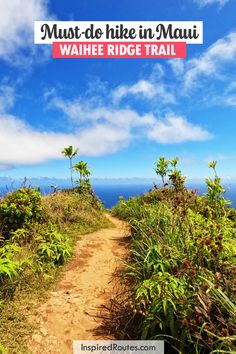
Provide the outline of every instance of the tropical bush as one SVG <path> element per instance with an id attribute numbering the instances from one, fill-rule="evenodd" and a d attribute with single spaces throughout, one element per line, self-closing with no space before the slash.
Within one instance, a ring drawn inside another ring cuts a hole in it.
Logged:
<path id="1" fill-rule="evenodd" d="M 19 276 L 22 269 L 22 263 L 16 259 L 17 254 L 19 253 L 20 249 L 17 245 L 11 244 L 6 244 L 5 246 L 1 247 L 0 248 L 0 293 L 1 297 L 5 297 L 9 295 L 12 296 L 14 292 L 16 286 L 16 282 Z"/>
<path id="2" fill-rule="evenodd" d="M 0 228 L 3 236 L 0 236 L 0 294 L 2 298 L 6 298 L 9 294 L 13 296 L 18 285 L 23 286 L 24 281 L 27 284 L 30 278 L 41 275 L 47 277 L 51 270 L 61 265 L 68 259 L 71 254 L 71 247 L 78 237 L 78 234 L 95 230 L 99 228 L 108 226 L 109 224 L 103 213 L 103 209 L 101 205 L 91 193 L 79 193 L 76 189 L 57 193 L 42 198 L 39 192 L 33 189 L 25 187 L 7 195 L 5 199 L 0 202 Z"/>
<path id="3" fill-rule="evenodd" d="M 34 189 L 30 188 L 21 188 L 14 192 L 8 194 L 5 199 L 0 202 L 0 229 L 3 235 L 8 236 L 10 232 L 22 228 L 27 224 L 37 221 L 41 221 L 43 211 L 42 210 L 41 197 L 40 192 Z"/>
<path id="4" fill-rule="evenodd" d="M 170 163 L 172 170 L 165 164 L 166 160 L 162 160 L 158 165 L 161 170 L 161 178 L 167 175 L 161 168 L 168 169 L 169 181 L 164 181 L 164 185 L 161 189 L 156 188 L 143 196 L 131 199 L 127 201 L 121 200 L 118 205 L 113 208 L 113 214 L 129 221 L 132 237 L 132 241 L 130 255 L 126 265 L 126 277 L 128 281 L 128 300 L 125 304 L 126 313 L 132 314 L 129 321 L 134 324 L 125 327 L 132 328 L 133 334 L 121 332 L 123 336 L 132 337 L 136 339 L 164 339 L 167 344 L 167 353 L 226 353 L 236 351 L 236 292 L 236 251 L 235 212 L 227 206 L 228 202 L 224 197 L 224 190 L 215 170 L 216 164 L 211 162 L 210 166 L 214 171 L 214 179 L 208 178 L 206 182 L 208 188 L 205 196 L 197 197 L 196 192 L 187 190 L 184 186 L 184 178 L 174 162 Z"/>
<path id="5" fill-rule="evenodd" d="M 38 261 L 41 265 L 45 265 L 53 268 L 60 265 L 63 265 L 70 256 L 72 251 L 68 238 L 64 235 L 57 231 L 56 227 L 53 224 L 49 224 L 48 228 L 44 235 L 37 237 L 35 241 L 38 243 L 36 252 Z"/>
<path id="6" fill-rule="evenodd" d="M 89 177 L 91 174 L 91 173 L 87 164 L 87 163 L 81 160 L 73 166 L 73 170 L 74 168 L 79 174 L 79 178 L 77 182 L 79 186 L 79 190 L 90 189 L 91 187 L 91 185 Z"/>

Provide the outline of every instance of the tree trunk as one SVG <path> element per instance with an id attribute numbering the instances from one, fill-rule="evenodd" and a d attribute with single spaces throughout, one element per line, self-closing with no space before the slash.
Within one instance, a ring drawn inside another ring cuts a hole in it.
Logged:
<path id="1" fill-rule="evenodd" d="M 165 181 L 163 176 L 161 176 L 163 185 L 164 188 L 165 186 Z"/>
<path id="2" fill-rule="evenodd" d="M 72 159 L 70 159 L 70 171 L 71 183 L 73 189 L 73 182 L 72 169 Z"/>

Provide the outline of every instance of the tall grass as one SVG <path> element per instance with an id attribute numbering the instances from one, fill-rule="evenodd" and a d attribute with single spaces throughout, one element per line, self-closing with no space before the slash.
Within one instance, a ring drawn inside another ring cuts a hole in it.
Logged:
<path id="1" fill-rule="evenodd" d="M 215 196 L 212 192 L 203 197 L 198 197 L 195 192 L 187 190 L 182 184 L 183 180 L 179 171 L 180 189 L 170 185 L 159 189 L 154 189 L 145 195 L 125 201 L 121 199 L 117 206 L 113 207 L 113 214 L 121 218 L 129 221 L 132 237 L 131 248 L 125 271 L 127 289 L 129 296 L 125 304 L 126 312 L 133 314 L 129 328 L 135 330 L 135 339 L 164 339 L 167 344 L 167 353 L 178 353 L 187 354 L 232 352 L 236 351 L 236 319 L 235 315 L 236 301 L 236 262 L 236 237 L 235 228 L 236 212 L 224 206 L 224 200 L 219 195 L 224 189 L 213 185 L 220 182 L 219 178 L 207 183 L 219 194 Z M 130 337 L 127 329 L 127 333 L 122 332 L 122 336 Z"/>

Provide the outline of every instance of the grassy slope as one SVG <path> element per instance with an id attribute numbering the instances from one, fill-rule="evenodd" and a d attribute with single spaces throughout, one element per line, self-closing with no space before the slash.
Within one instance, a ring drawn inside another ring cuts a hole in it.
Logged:
<path id="1" fill-rule="evenodd" d="M 167 353 L 175 353 L 174 347 L 179 353 L 210 353 L 214 350 L 218 352 L 231 352 L 236 349 L 236 297 L 235 293 L 236 263 L 236 213 L 233 209 L 225 208 L 202 197 L 197 197 L 194 192 L 184 189 L 178 192 L 171 188 L 162 188 L 153 191 L 143 196 L 132 198 L 127 201 L 120 201 L 118 205 L 113 208 L 113 215 L 129 221 L 132 234 L 131 252 L 127 263 L 126 276 L 129 284 L 126 288 L 127 300 L 115 309 L 120 315 L 125 314 L 125 321 L 129 318 L 128 322 L 117 325 L 117 338 L 152 339 L 165 339 L 169 343 L 166 348 Z"/>
<path id="2" fill-rule="evenodd" d="M 29 265 L 24 265 L 24 268 L 19 277 L 7 283 L 9 291 L 8 295 L 3 297 L 1 302 L 0 329 L 0 353 L 19 354 L 27 354 L 26 338 L 32 332 L 34 328 L 32 324 L 28 323 L 28 319 L 36 307 L 38 302 L 47 297 L 47 292 L 55 283 L 60 275 L 61 266 L 52 267 L 48 264 L 38 263 L 37 256 L 35 259 L 37 245 L 34 244 L 34 239 L 37 239 L 39 233 L 43 239 L 45 231 L 45 225 L 52 223 L 56 225 L 58 232 L 63 235 L 71 248 L 79 238 L 81 234 L 85 234 L 99 229 L 111 226 L 111 222 L 105 217 L 103 208 L 91 194 L 81 194 L 74 192 L 64 192 L 44 197 L 42 200 L 44 219 L 40 224 L 36 223 L 30 226 L 30 241 L 22 242 L 19 240 L 13 243 L 20 245 L 19 259 L 23 258 L 29 260 Z M 14 288 L 12 293 L 10 287 Z"/>

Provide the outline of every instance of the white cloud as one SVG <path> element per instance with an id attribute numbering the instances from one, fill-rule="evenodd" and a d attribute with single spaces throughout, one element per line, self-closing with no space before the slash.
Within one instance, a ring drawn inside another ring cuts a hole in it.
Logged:
<path id="1" fill-rule="evenodd" d="M 154 98 L 158 100 L 159 98 L 160 102 L 170 103 L 174 103 L 175 99 L 173 95 L 169 92 L 167 90 L 164 84 L 160 82 L 156 82 L 156 83 L 146 80 L 139 80 L 139 81 L 130 86 L 126 85 L 121 85 L 116 88 L 113 92 L 113 98 L 114 102 L 118 103 L 121 99 L 129 95 L 131 95 L 139 97 L 139 96 L 143 97 L 147 99 L 152 99 Z"/>
<path id="2" fill-rule="evenodd" d="M 33 38 L 34 20 L 43 20 L 50 19 L 47 6 L 48 0 L 0 0 L 0 57 L 14 65 L 25 63 L 26 59 L 21 51 L 26 49 L 30 50 L 31 54 L 37 50 L 33 42 Z M 41 48 L 41 56 L 46 53 L 48 48 Z"/>
<path id="3" fill-rule="evenodd" d="M 131 131 L 128 129 L 124 129 L 104 124 L 97 124 L 89 128 L 85 129 L 79 134 L 78 138 L 80 150 L 81 154 L 92 156 L 97 156 L 101 155 L 110 154 L 122 149 L 128 145 L 132 139 Z"/>
<path id="4" fill-rule="evenodd" d="M 236 84 L 233 80 L 235 75 L 236 49 L 236 31 L 233 31 L 224 37 L 216 41 L 199 55 L 189 60 L 177 59 L 169 60 L 168 63 L 170 66 L 174 75 L 172 87 L 172 91 L 175 95 L 178 102 L 180 102 L 186 98 L 194 104 L 196 102 L 209 106 L 217 106 L 222 105 L 236 107 Z M 191 99 L 190 95 L 194 90 L 195 100 Z"/>
<path id="5" fill-rule="evenodd" d="M 145 115 L 141 116 L 134 111 L 127 109 L 108 109 L 104 106 L 96 108 L 91 107 L 92 101 L 82 105 L 79 100 L 68 102 L 59 98 L 52 101 L 54 105 L 70 117 L 70 123 L 73 129 L 73 134 L 57 133 L 50 131 L 37 130 L 24 122 L 20 119 L 12 115 L 7 114 L 6 111 L 11 108 L 14 102 L 14 90 L 9 86 L 0 86 L 0 168 L 5 169 L 10 166 L 35 164 L 52 159 L 58 159 L 62 158 L 61 151 L 64 147 L 70 145 L 79 146 L 80 153 L 84 155 L 97 156 L 113 153 L 128 145 L 133 138 L 135 134 L 134 130 L 141 129 L 145 129 L 148 125 L 153 123 L 154 119 L 151 115 Z"/>
<path id="6" fill-rule="evenodd" d="M 0 85 L 0 113 L 5 111 L 13 107 L 15 100 L 15 90 L 10 86 L 6 85 L 2 85 L 1 87 Z"/>
<path id="7" fill-rule="evenodd" d="M 79 150 L 81 154 L 89 156 L 98 156 L 106 154 L 110 154 L 128 145 L 135 135 L 133 129 L 143 128 L 153 123 L 154 119 L 151 115 L 147 115 L 141 116 L 133 110 L 110 110 L 103 107 L 89 111 L 88 107 L 79 106 L 78 103 L 73 103 L 71 109 L 68 102 L 63 104 L 62 100 L 58 106 L 70 115 L 73 128 L 73 134 L 58 133 L 47 131 L 40 131 L 28 125 L 14 116 L 0 112 L 0 168 L 6 168 L 6 166 L 27 165 L 43 162 L 52 159 L 58 159 L 62 158 L 61 151 L 64 147 L 70 145 L 79 146 Z M 90 120 L 88 125 L 84 124 L 86 120 Z"/>
<path id="8" fill-rule="evenodd" d="M 133 127 L 141 127 L 150 125 L 154 123 L 154 118 L 152 114 L 148 114 L 140 115 L 134 110 L 126 108 L 107 107 L 103 105 L 98 107 L 96 105 L 93 101 L 79 99 L 71 101 L 67 101 L 57 97 L 51 100 L 50 106 L 58 108 L 61 110 L 69 117 L 73 120 L 73 124 L 82 125 L 80 124 L 86 125 L 87 122 L 91 127 L 91 124 L 99 124 L 103 123 L 115 126 L 116 127 L 123 127 L 123 129 L 129 129 Z"/>
<path id="9" fill-rule="evenodd" d="M 61 150 L 66 146 L 71 145 L 77 145 L 78 141 L 76 136 L 68 134 L 62 134 L 51 132 L 38 131 L 29 126 L 22 121 L 13 116 L 4 114 L 6 115 L 0 115 L 0 165 L 11 165 L 34 164 L 49 160 L 50 159 L 57 159 L 62 157 Z"/>
<path id="10" fill-rule="evenodd" d="M 58 159 L 63 158 L 61 152 L 64 147 L 69 145 L 78 146 L 80 154 L 90 156 L 97 156 L 114 153 L 115 151 L 119 150 L 128 145 L 133 137 L 130 127 L 128 125 L 124 127 L 109 124 L 97 123 L 88 127 L 79 129 L 76 125 L 74 134 L 67 134 L 44 131 L 38 131 L 12 115 L 0 115 L 0 168 L 6 168 L 6 166 L 25 165 L 37 164 L 52 159 Z"/>
<path id="11" fill-rule="evenodd" d="M 107 104 L 103 94 L 95 96 L 92 94 L 90 98 L 80 97 L 73 100 L 66 100 L 56 95 L 56 90 L 48 90 L 45 94 L 45 100 L 49 102 L 47 107 L 58 109 L 68 117 L 68 125 L 73 133 L 58 133 L 51 131 L 37 130 L 20 119 L 5 112 L 13 107 L 15 99 L 15 90 L 6 84 L 0 87 L 0 168 L 6 168 L 6 166 L 37 164 L 52 159 L 62 159 L 61 150 L 67 145 L 79 146 L 80 154 L 90 156 L 98 156 L 113 153 L 127 146 L 135 139 L 148 139 L 160 143 L 172 144 L 189 141 L 203 141 L 211 138 L 211 134 L 202 128 L 189 122 L 185 118 L 173 116 L 161 117 L 150 112 L 141 114 L 134 109 L 116 105 L 112 103 Z M 148 97 L 156 97 L 157 88 L 151 80 L 140 80 L 135 84 L 125 89 L 132 94 L 142 94 Z"/>
<path id="12" fill-rule="evenodd" d="M 145 99 L 153 103 L 161 105 L 166 104 L 175 104 L 175 97 L 172 92 L 171 85 L 166 85 L 162 80 L 165 75 L 165 71 L 164 66 L 156 62 L 152 67 L 150 75 L 143 79 L 141 79 L 129 85 L 119 85 L 111 92 L 112 100 L 114 104 L 119 104 L 123 98 Z"/>
<path id="13" fill-rule="evenodd" d="M 236 32 L 232 32 L 224 38 L 218 40 L 205 51 L 199 58 L 195 58 L 191 60 L 186 63 L 186 69 L 184 78 L 185 86 L 186 88 L 190 88 L 198 82 L 199 78 L 206 77 L 216 77 L 220 75 L 220 70 L 226 62 L 234 62 L 236 58 Z"/>
<path id="14" fill-rule="evenodd" d="M 71 145 L 79 147 L 80 154 L 90 156 L 98 156 L 113 153 L 127 146 L 135 139 L 148 139 L 156 141 L 158 143 L 176 143 L 188 141 L 196 141 L 209 139 L 211 137 L 209 133 L 201 128 L 190 123 L 182 117 L 169 117 L 162 119 L 157 118 L 151 113 L 141 115 L 134 110 L 128 109 L 108 108 L 104 106 L 96 108 L 90 107 L 88 103 L 84 105 L 79 101 L 72 101 L 70 107 L 70 101 L 64 101 L 58 98 L 53 101 L 55 106 L 67 114 L 73 129 L 73 133 L 69 134 L 50 131 L 37 130 L 16 117 L 0 111 L 0 168 L 6 168 L 6 166 L 27 165 L 40 163 L 52 159 L 58 159 L 62 158 L 61 151 L 65 146 Z M 9 99 L 9 106 L 13 103 Z"/>
<path id="15" fill-rule="evenodd" d="M 180 143 L 188 141 L 203 141 L 208 140 L 212 137 L 210 133 L 199 126 L 193 124 L 187 121 L 185 118 L 177 116 L 168 116 L 163 120 L 158 120 L 150 131 L 148 135 L 149 138 L 159 143 L 167 144 Z"/>
<path id="16" fill-rule="evenodd" d="M 236 107 L 236 94 L 234 95 L 230 95 L 223 97 L 223 101 L 221 100 L 222 103 L 226 105 Z"/>
<path id="17" fill-rule="evenodd" d="M 121 99 L 129 94 L 134 95 L 141 94 L 145 97 L 151 99 L 149 98 L 153 98 L 156 93 L 155 86 L 151 83 L 145 80 L 141 80 L 136 83 L 130 86 L 123 85 L 119 86 L 114 90 L 113 95 L 115 101 L 120 101 Z"/>
<path id="18" fill-rule="evenodd" d="M 196 3 L 201 7 L 203 7 L 209 5 L 215 4 L 220 6 L 221 9 L 229 0 L 195 0 Z"/>
<path id="19" fill-rule="evenodd" d="M 172 69 L 174 74 L 178 77 L 183 75 L 185 70 L 185 64 L 183 59 L 179 59 L 175 58 L 177 59 L 170 59 L 168 62 Z"/>
<path id="20" fill-rule="evenodd" d="M 89 105 L 89 101 L 82 103 L 82 100 L 68 101 L 64 101 L 60 98 L 55 98 L 51 104 L 63 111 L 74 123 L 82 126 L 87 123 L 87 128 L 82 128 L 82 132 L 79 141 L 86 146 L 86 141 L 88 142 L 86 148 L 90 154 L 99 153 L 105 153 L 111 151 L 115 151 L 124 146 L 127 146 L 129 142 L 135 138 L 149 139 L 161 143 L 174 144 L 189 141 L 205 141 L 212 137 L 208 131 L 187 121 L 185 118 L 173 115 L 162 118 L 157 117 L 152 113 L 147 113 L 142 115 L 131 109 L 111 108 L 103 106 L 96 108 Z"/>
<path id="21" fill-rule="evenodd" d="M 216 98 L 216 104 L 231 106 L 236 107 L 236 81 L 232 81 L 234 82 L 230 82 L 229 84 L 223 92 L 217 97 Z"/>
<path id="22" fill-rule="evenodd" d="M 150 81 L 154 81 L 155 82 L 159 81 L 163 78 L 165 74 L 165 70 L 162 64 L 158 63 L 155 63 L 152 68 L 152 71 L 150 75 Z"/>

